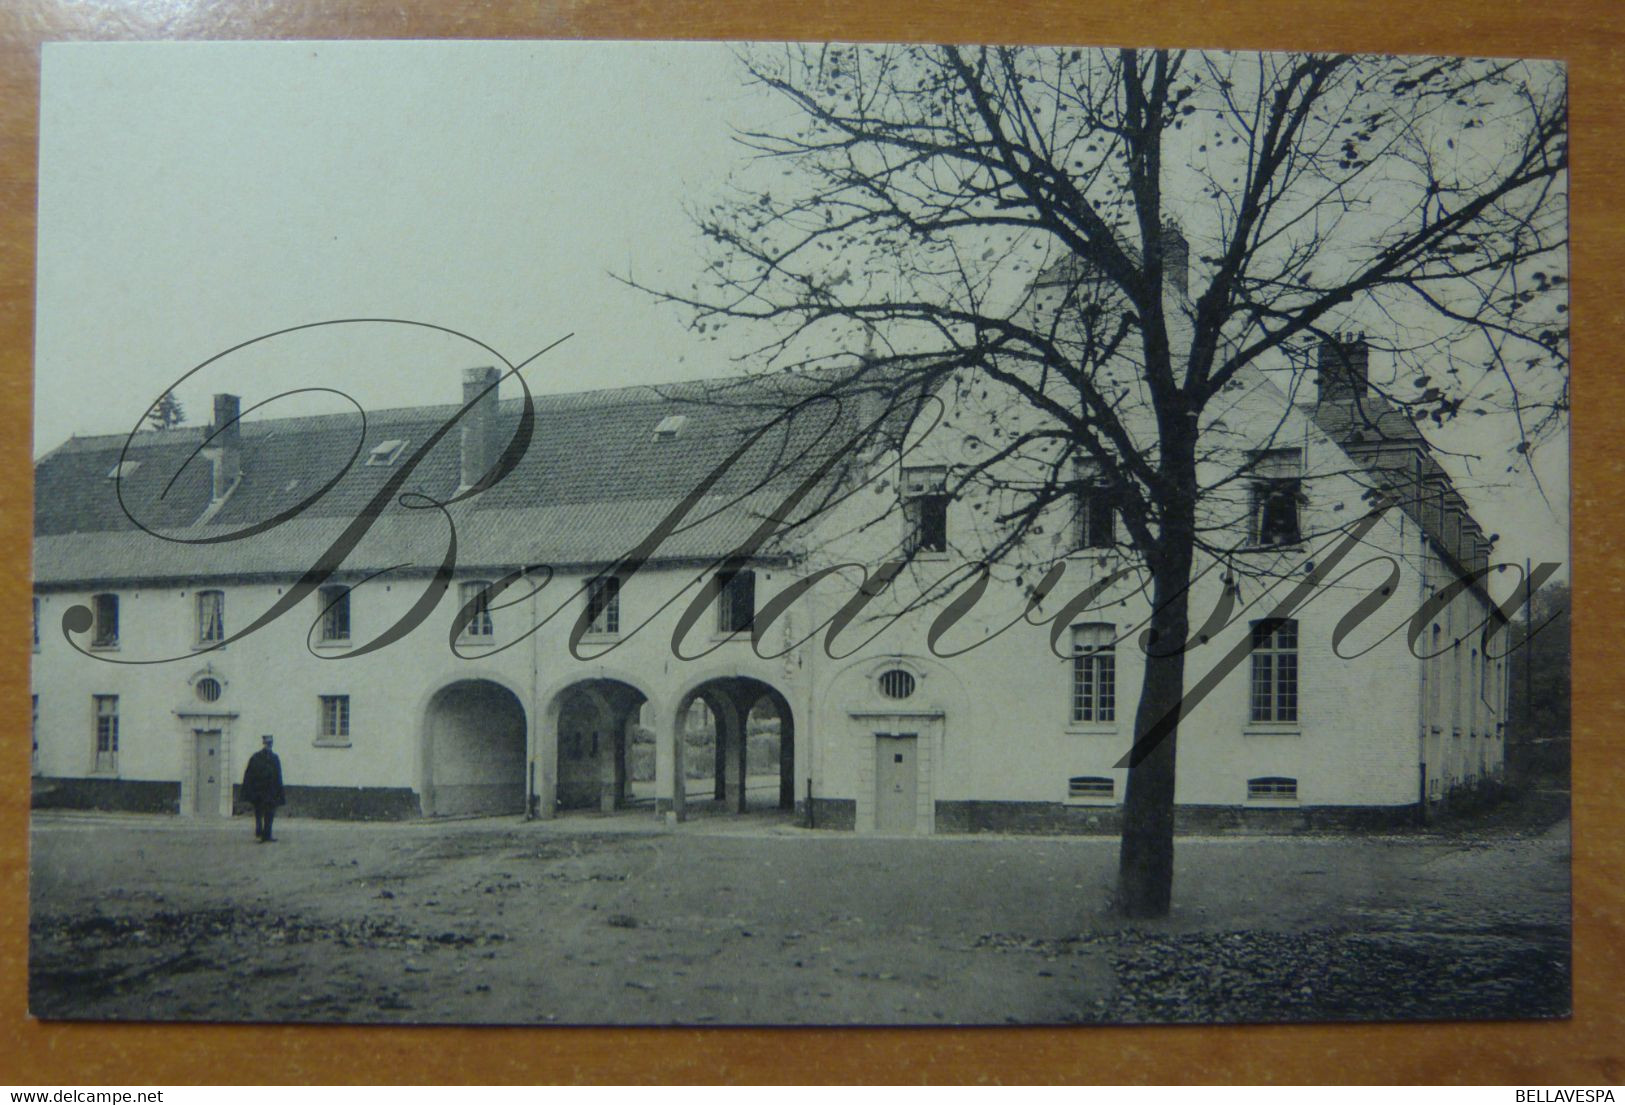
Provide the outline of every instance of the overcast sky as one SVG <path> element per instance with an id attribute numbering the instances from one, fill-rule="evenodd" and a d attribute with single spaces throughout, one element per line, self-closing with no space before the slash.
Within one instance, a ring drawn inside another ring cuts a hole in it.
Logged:
<path id="1" fill-rule="evenodd" d="M 516 362 L 569 333 L 575 335 L 525 373 L 535 391 L 564 391 L 726 374 L 750 345 L 743 333 L 702 341 L 675 310 L 616 282 L 611 272 L 683 289 L 700 273 L 700 245 L 684 206 L 715 199 L 741 155 L 729 127 L 782 121 L 788 108 L 742 86 L 729 47 L 706 44 L 504 43 L 163 43 L 47 45 L 42 81 L 35 455 L 78 433 L 127 432 L 163 388 L 208 357 L 260 334 L 326 319 L 385 317 L 437 324 L 474 337 Z M 408 327 L 354 326 L 305 332 L 257 346 L 191 378 L 177 390 L 191 422 L 206 422 L 211 393 L 235 390 L 249 405 L 292 387 L 338 386 L 369 408 L 456 401 L 459 369 L 494 359 L 461 339 Z M 1553 509 L 1525 484 L 1491 495 L 1467 493 L 1487 531 L 1504 535 L 1495 559 L 1567 559 L 1567 442 L 1554 442 L 1538 458 Z M 264 412 L 334 407 L 331 395 L 313 395 Z M 1450 444 L 1495 453 L 1505 444 L 1475 440 L 1470 430 Z"/>

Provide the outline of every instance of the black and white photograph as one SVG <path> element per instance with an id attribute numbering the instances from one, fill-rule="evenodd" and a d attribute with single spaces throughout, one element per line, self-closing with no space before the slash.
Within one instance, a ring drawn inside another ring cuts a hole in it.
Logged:
<path id="1" fill-rule="evenodd" d="M 826 42 L 303 42 L 48 43 L 41 66 L 35 373 L 28 1011 L 44 1020 L 519 1025 L 1076 1025 L 1553 1019 L 1571 1015 L 1568 84 L 1563 63 L 1539 59 Z"/>

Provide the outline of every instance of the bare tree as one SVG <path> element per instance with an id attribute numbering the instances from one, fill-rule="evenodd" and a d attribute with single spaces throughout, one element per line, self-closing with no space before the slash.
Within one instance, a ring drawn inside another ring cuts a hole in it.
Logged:
<path id="1" fill-rule="evenodd" d="M 650 289 L 691 309 L 700 332 L 742 321 L 764 328 L 758 363 L 822 372 L 832 394 L 935 395 L 986 437 L 981 460 L 954 468 L 947 495 L 988 483 L 992 538 L 965 550 L 970 571 L 1027 563 L 1033 534 L 1057 505 L 1107 495 L 1150 582 L 1151 642 L 1139 696 L 1124 813 L 1118 908 L 1130 916 L 1164 915 L 1171 901 L 1176 746 L 1189 630 L 1188 595 L 1198 557 L 1236 558 L 1236 519 L 1202 511 L 1249 479 L 1247 454 L 1204 476 L 1227 442 L 1220 397 L 1262 371 L 1291 395 L 1314 366 L 1311 348 L 1345 330 L 1371 330 L 1399 371 L 1378 384 L 1375 428 L 1494 410 L 1514 423 L 1518 453 L 1560 425 L 1566 409 L 1566 83 L 1557 65 L 1459 59 L 911 46 L 754 47 L 740 56 L 748 77 L 792 107 L 787 124 L 739 134 L 754 156 L 731 195 L 694 215 L 715 250 L 708 276 L 687 293 Z"/>

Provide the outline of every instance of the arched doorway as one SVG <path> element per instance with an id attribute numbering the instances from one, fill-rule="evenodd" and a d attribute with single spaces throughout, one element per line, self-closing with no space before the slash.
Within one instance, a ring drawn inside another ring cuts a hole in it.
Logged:
<path id="1" fill-rule="evenodd" d="M 654 800 L 655 752 L 653 733 L 640 725 L 645 696 L 629 684 L 610 679 L 593 679 L 573 684 L 560 693 L 557 705 L 557 756 L 555 780 L 555 803 L 558 810 L 592 809 L 607 812 L 627 808 L 639 800 Z"/>
<path id="2" fill-rule="evenodd" d="M 424 781 L 423 807 L 430 816 L 524 814 L 527 790 L 526 769 L 527 722 L 524 708 L 515 694 L 494 681 L 476 679 L 452 683 L 435 693 L 427 706 L 425 722 Z"/>
<path id="3" fill-rule="evenodd" d="M 693 689 L 680 704 L 676 720 L 676 738 L 683 745 L 684 794 L 697 809 L 709 800 L 711 810 L 738 813 L 776 809 L 793 810 L 795 802 L 794 719 L 787 700 L 779 691 L 763 681 L 747 677 L 728 677 L 711 680 Z"/>

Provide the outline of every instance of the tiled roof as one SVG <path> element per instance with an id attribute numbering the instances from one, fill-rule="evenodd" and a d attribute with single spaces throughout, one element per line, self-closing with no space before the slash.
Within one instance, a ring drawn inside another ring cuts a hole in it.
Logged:
<path id="1" fill-rule="evenodd" d="M 1403 471 L 1384 467 L 1384 462 L 1393 456 L 1421 458 L 1420 479 L 1430 494 L 1442 494 L 1444 503 L 1461 514 L 1464 529 L 1479 529 L 1464 498 L 1459 493 L 1411 418 L 1379 393 L 1363 392 L 1356 403 L 1346 400 L 1317 402 L 1311 412 L 1316 423 L 1354 459 L 1366 465 L 1441 552 L 1464 564 L 1479 559 L 1474 555 L 1463 556 L 1448 538 L 1438 514 L 1423 508 L 1412 492 L 1419 476 L 1409 465 Z"/>
<path id="2" fill-rule="evenodd" d="M 35 572 L 38 583 L 302 573 L 459 407 L 448 405 L 368 412 L 364 435 L 358 415 L 329 415 L 241 422 L 241 481 L 222 506 L 204 521 L 210 498 L 210 464 L 196 452 L 206 433 L 201 427 L 139 433 L 125 458 L 138 464 L 117 481 L 109 477 L 126 445 L 124 435 L 73 438 L 36 463 Z M 533 438 L 518 467 L 497 486 L 451 508 L 463 566 L 603 564 L 629 551 L 738 447 L 797 399 L 818 393 L 818 379 L 774 375 L 535 397 Z M 657 557 L 688 560 L 726 555 L 750 534 L 767 508 L 851 440 L 865 414 L 859 402 L 811 405 L 770 431 L 716 481 L 688 516 L 699 520 L 662 543 Z M 366 572 L 405 562 L 432 569 L 442 558 L 448 530 L 439 510 L 407 509 L 396 494 L 344 564 L 346 572 Z M 410 474 L 401 489 L 447 500 L 460 483 L 460 432 L 453 426 Z M 248 540 L 187 544 L 143 533 L 119 503 L 157 532 L 192 543 L 238 530 L 288 511 L 339 473 L 359 447 L 355 462 L 328 493 L 290 520 Z M 519 423 L 521 400 L 500 403 L 495 437 L 502 449 Z M 395 465 L 368 466 L 370 450 L 392 438 L 406 443 Z M 686 416 L 676 436 L 657 441 L 655 427 L 674 413 Z"/>

